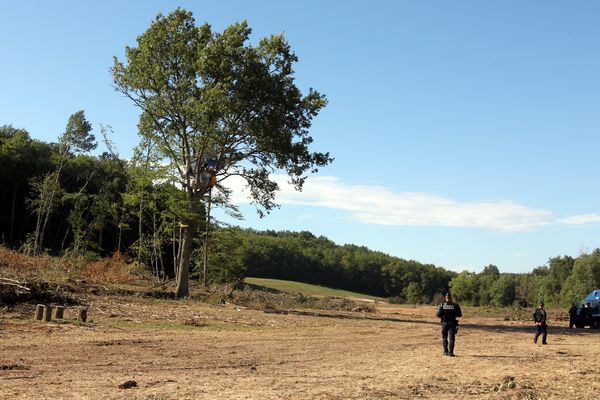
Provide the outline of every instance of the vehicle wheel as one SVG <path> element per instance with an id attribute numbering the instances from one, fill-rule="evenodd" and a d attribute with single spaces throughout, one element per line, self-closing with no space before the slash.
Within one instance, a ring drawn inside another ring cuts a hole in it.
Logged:
<path id="1" fill-rule="evenodd" d="M 600 329 L 600 319 L 595 319 L 592 323 L 592 328 L 596 329 Z"/>

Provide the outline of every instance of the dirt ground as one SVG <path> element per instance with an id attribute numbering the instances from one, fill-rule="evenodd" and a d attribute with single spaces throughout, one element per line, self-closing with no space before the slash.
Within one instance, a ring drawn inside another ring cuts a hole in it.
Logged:
<path id="1" fill-rule="evenodd" d="M 0 319 L 0 399 L 415 399 L 593 399 L 600 393 L 600 332 L 593 330 L 568 330 L 564 321 L 553 320 L 547 346 L 533 344 L 533 328 L 529 322 L 506 321 L 502 318 L 469 317 L 471 309 L 465 309 L 457 339 L 456 358 L 442 356 L 439 322 L 434 317 L 435 307 L 383 307 L 377 313 L 302 311 L 279 313 L 250 310 L 230 304 L 219 307 L 191 301 L 151 300 L 133 297 L 97 297 L 90 304 L 88 322 L 80 325 L 74 320 L 75 310 L 67 310 L 64 322 L 45 323 L 33 320 L 34 305 L 3 310 Z M 135 381 L 136 386 L 126 389 L 118 388 L 127 381 Z"/>

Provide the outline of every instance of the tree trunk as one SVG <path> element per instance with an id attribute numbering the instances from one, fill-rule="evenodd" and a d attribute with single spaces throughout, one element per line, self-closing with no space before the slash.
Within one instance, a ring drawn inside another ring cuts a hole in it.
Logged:
<path id="1" fill-rule="evenodd" d="M 55 192 L 55 187 L 58 183 L 59 175 L 61 170 L 59 170 L 56 176 L 54 184 L 51 189 L 50 194 L 48 198 L 48 202 L 44 211 L 44 216 L 42 219 L 42 224 L 39 233 L 39 240 L 37 244 L 37 249 L 36 247 L 34 256 L 40 254 L 43 248 L 44 240 L 44 234 L 50 218 L 50 216 L 54 202 Z"/>
<path id="2" fill-rule="evenodd" d="M 141 262 L 142 237 L 142 221 L 143 205 L 141 199 L 140 201 L 138 213 L 138 240 L 139 246 L 138 250 L 137 259 L 138 264 L 142 263 Z"/>
<path id="3" fill-rule="evenodd" d="M 34 234 L 34 239 L 33 246 L 34 247 L 29 250 L 28 255 L 33 256 L 37 254 L 38 245 L 39 241 L 39 236 L 41 228 L 42 212 L 41 208 L 37 210 L 37 215 L 36 228 Z"/>
<path id="4" fill-rule="evenodd" d="M 205 241 L 204 255 L 203 270 L 203 286 L 207 286 L 207 276 L 209 256 L 209 233 L 210 221 L 211 199 L 212 189 L 210 189 L 209 192 L 207 212 L 206 220 Z"/>
<path id="5" fill-rule="evenodd" d="M 160 250 L 158 248 L 158 241 L 156 231 L 156 214 L 157 213 L 153 212 L 153 232 L 152 247 L 153 269 L 157 278 L 159 278 L 159 259 L 158 254 Z"/>
<path id="6" fill-rule="evenodd" d="M 177 279 L 176 298 L 183 298 L 189 296 L 189 268 L 192 250 L 193 234 L 195 230 L 191 223 L 181 228 L 183 233 L 181 254 L 177 274 Z"/>
<path id="7" fill-rule="evenodd" d="M 119 228 L 118 239 L 117 249 L 120 253 L 121 251 L 122 231 L 124 229 L 122 229 L 125 213 L 124 207 L 122 207 L 121 210 L 121 216 L 119 224 Z"/>
<path id="8" fill-rule="evenodd" d="M 166 281 L 166 276 L 164 262 L 162 256 L 162 254 L 159 250 L 160 273 L 161 277 L 160 276 L 161 281 Z"/>
<path id="9" fill-rule="evenodd" d="M 64 250 L 67 238 L 70 231 L 70 226 L 68 226 L 62 241 L 61 246 L 60 254 L 63 255 L 64 255 Z"/>
<path id="10" fill-rule="evenodd" d="M 173 267 L 175 275 L 177 275 L 177 271 L 178 253 L 178 248 L 176 242 L 176 220 L 174 215 L 173 220 L 173 229 L 172 242 L 173 262 Z"/>
<path id="11" fill-rule="evenodd" d="M 183 228 L 182 230 L 182 225 L 180 222 L 179 227 L 179 235 L 177 243 L 178 249 L 177 247 L 177 252 L 176 261 L 174 265 L 175 271 L 175 275 L 178 276 L 179 265 L 180 263 L 182 251 L 182 242 L 183 244 L 182 238 L 182 234 Z"/>
<path id="12" fill-rule="evenodd" d="M 42 252 L 44 241 L 44 233 L 46 229 L 48 222 L 50 214 L 50 209 L 48 208 L 45 212 L 44 216 L 42 219 L 42 223 L 41 228 L 39 234 L 38 246 L 36 250 L 34 255 L 38 255 Z"/>

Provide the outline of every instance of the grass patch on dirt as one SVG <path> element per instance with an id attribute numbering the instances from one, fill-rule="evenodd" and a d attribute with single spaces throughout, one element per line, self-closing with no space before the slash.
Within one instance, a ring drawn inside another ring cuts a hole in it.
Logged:
<path id="1" fill-rule="evenodd" d="M 212 321 L 209 323 L 198 323 L 194 321 L 187 320 L 183 321 L 163 320 L 133 320 L 116 319 L 108 321 L 102 321 L 101 326 L 109 328 L 115 328 L 130 331 L 197 331 L 214 332 L 237 331 L 257 331 L 269 328 L 265 325 L 259 325 L 241 324 L 234 322 L 229 323 L 221 321 Z"/>
<path id="2" fill-rule="evenodd" d="M 138 320 L 118 319 L 114 319 L 109 321 L 103 321 L 102 325 L 108 327 L 113 328 L 124 329 L 128 331 L 134 331 L 138 330 L 140 331 L 155 330 L 164 331 L 162 330 L 171 331 L 188 330 L 197 329 L 196 327 L 184 324 L 183 321 L 155 320 Z"/>
<path id="3" fill-rule="evenodd" d="M 306 296 L 318 296 L 341 297 L 353 299 L 364 299 L 376 301 L 386 301 L 383 298 L 365 294 L 310 284 L 299 282 L 275 279 L 260 278 L 246 277 L 244 282 L 254 285 L 291 293 L 300 293 Z"/>

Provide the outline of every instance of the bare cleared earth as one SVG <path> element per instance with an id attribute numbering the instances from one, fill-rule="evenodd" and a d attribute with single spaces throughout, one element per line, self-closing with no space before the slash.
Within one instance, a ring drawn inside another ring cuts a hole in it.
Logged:
<path id="1" fill-rule="evenodd" d="M 96 297 L 90 304 L 88 322 L 82 325 L 74 321 L 75 310 L 67 310 L 64 323 L 45 323 L 32 320 L 33 305 L 3 310 L 0 319 L 0 399 L 415 399 L 593 399 L 600 393 L 600 333 L 593 330 L 570 330 L 550 312 L 551 325 L 548 346 L 533 345 L 533 328 L 529 322 L 469 316 L 476 310 L 465 309 L 454 358 L 443 357 L 438 323 L 432 307 L 381 307 L 378 313 L 360 313 L 307 310 L 278 313 L 247 309 L 230 304 L 220 307 L 192 301 L 151 300 L 133 297 Z M 127 381 L 135 381 L 136 386 L 126 389 L 118 388 Z"/>

